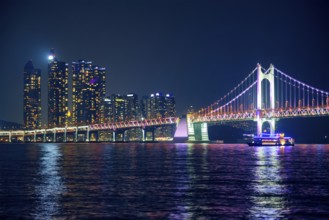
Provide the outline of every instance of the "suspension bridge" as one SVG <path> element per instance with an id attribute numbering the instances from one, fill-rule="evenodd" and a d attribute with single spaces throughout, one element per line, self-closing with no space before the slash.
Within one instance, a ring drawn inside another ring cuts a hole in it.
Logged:
<path id="1" fill-rule="evenodd" d="M 268 69 L 264 69 L 259 63 L 256 68 L 234 88 L 221 98 L 210 105 L 193 113 L 187 114 L 186 120 L 177 118 L 162 118 L 112 123 L 96 124 L 81 126 L 33 130 L 11 131 L 0 131 L 0 138 L 6 138 L 10 143 L 13 137 L 21 136 L 24 141 L 26 136 L 34 142 L 41 139 L 42 142 L 57 142 L 57 136 L 61 134 L 63 143 L 67 141 L 67 134 L 74 134 L 74 141 L 78 142 L 78 134 L 84 133 L 84 141 L 89 142 L 91 133 L 97 134 L 100 131 L 112 131 L 115 138 L 115 132 L 121 132 L 122 141 L 125 141 L 125 132 L 130 129 L 134 128 L 138 128 L 142 129 L 142 135 L 141 140 L 144 141 L 147 132 L 152 132 L 152 141 L 155 141 L 154 130 L 158 127 L 172 125 L 183 129 L 189 141 L 209 141 L 208 132 L 208 124 L 216 123 L 224 121 L 244 121 L 251 120 L 257 122 L 257 133 L 260 134 L 264 123 L 270 124 L 270 133 L 274 133 L 276 128 L 276 123 L 279 119 L 299 117 L 310 117 L 329 116 L 329 93 L 302 82 L 292 77 L 271 65 Z"/>
<path id="2" fill-rule="evenodd" d="M 224 121 L 235 121 L 252 120 L 257 122 L 257 133 L 260 134 L 264 123 L 269 123 L 270 127 L 270 133 L 274 133 L 276 128 L 276 121 L 280 119 L 298 117 L 329 116 L 329 93 L 302 82 L 292 77 L 271 65 L 268 69 L 264 69 L 259 63 L 256 68 L 234 88 L 221 98 L 210 105 L 198 111 L 187 116 L 188 137 L 189 141 L 209 141 L 208 134 L 208 124 Z"/>

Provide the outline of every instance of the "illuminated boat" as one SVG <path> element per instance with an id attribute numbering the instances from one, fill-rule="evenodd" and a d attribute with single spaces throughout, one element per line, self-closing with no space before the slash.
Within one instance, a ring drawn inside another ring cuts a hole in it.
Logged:
<path id="1" fill-rule="evenodd" d="M 283 133 L 279 133 L 281 134 L 262 134 L 258 136 L 255 136 L 249 141 L 246 143 L 250 146 L 294 146 L 295 141 L 293 138 L 289 137 L 285 137 Z"/>

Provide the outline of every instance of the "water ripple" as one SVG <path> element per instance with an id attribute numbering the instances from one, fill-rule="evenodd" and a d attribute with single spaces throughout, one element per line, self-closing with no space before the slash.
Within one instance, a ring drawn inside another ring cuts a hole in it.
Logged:
<path id="1" fill-rule="evenodd" d="M 256 148 L 243 145 L 169 144 L 56 144 L 25 145 L 1 145 L 0 164 L 0 218 L 63 219 L 92 219 L 97 218 L 148 219 L 282 219 L 329 218 L 329 145 L 303 145 L 292 147 L 282 147 Z"/>

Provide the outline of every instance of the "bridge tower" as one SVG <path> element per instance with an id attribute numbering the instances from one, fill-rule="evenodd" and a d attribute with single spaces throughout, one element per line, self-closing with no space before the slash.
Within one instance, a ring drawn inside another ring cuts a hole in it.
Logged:
<path id="1" fill-rule="evenodd" d="M 257 134 L 261 134 L 262 132 L 262 127 L 263 123 L 268 122 L 270 125 L 270 132 L 272 135 L 275 131 L 275 119 L 271 119 L 263 118 L 261 117 L 263 108 L 262 103 L 262 81 L 264 80 L 268 80 L 270 87 L 270 108 L 272 111 L 275 107 L 275 89 L 274 70 L 274 66 L 271 64 L 269 69 L 266 73 L 262 72 L 262 68 L 260 64 L 257 64 L 257 108 L 256 112 L 257 130 Z"/>

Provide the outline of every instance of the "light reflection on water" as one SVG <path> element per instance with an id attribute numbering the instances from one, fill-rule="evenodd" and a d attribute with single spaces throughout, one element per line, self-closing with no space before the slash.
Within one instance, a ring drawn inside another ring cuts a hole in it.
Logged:
<path id="1" fill-rule="evenodd" d="M 60 208 L 59 198 L 64 193 L 65 189 L 60 172 L 61 165 L 59 163 L 62 157 L 61 150 L 59 146 L 55 144 L 47 144 L 41 147 L 42 153 L 40 160 L 40 171 L 39 169 L 40 180 L 39 184 L 35 187 L 35 193 L 37 197 L 37 206 L 34 215 L 35 219 L 50 219 L 55 216 L 59 214 Z"/>
<path id="2" fill-rule="evenodd" d="M 189 145 L 181 144 L 176 144 L 175 148 L 176 152 L 176 154 L 175 167 L 179 168 L 179 175 L 176 176 L 176 189 L 174 193 L 174 194 L 177 198 L 181 198 L 182 199 L 177 199 L 175 202 L 177 212 L 173 212 L 169 214 L 169 218 L 172 219 L 187 219 L 190 217 L 189 213 L 191 208 L 189 202 L 184 199 L 184 194 L 188 191 L 190 190 L 190 185 L 188 184 L 190 180 L 190 173 L 191 169 L 189 165 L 188 164 L 188 160 L 189 156 L 187 155 L 190 155 L 192 150 L 190 146 Z"/>
<path id="3" fill-rule="evenodd" d="M 127 144 L 75 144 L 50 144 L 2 145 L 0 156 L 0 219 L 12 218 L 53 219 L 118 219 L 282 219 L 300 219 L 304 216 L 329 219 L 329 145 L 301 145 L 293 147 L 251 147 L 235 144 Z"/>
<path id="4" fill-rule="evenodd" d="M 257 218 L 276 219 L 284 217 L 286 205 L 286 199 L 285 197 L 288 192 L 286 186 L 281 182 L 283 182 L 280 174 L 281 170 L 281 166 L 279 158 L 280 156 L 278 152 L 280 149 L 280 147 L 255 147 L 255 152 L 257 159 L 255 168 L 253 172 L 254 176 L 253 184 L 254 194 L 251 198 L 253 205 L 250 210 L 252 218 Z"/>

